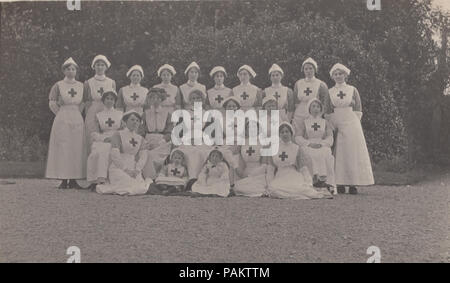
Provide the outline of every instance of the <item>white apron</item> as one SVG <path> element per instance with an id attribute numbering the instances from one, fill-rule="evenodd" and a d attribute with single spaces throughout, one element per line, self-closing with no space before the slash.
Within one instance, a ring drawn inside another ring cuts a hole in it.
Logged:
<path id="1" fill-rule="evenodd" d="M 83 85 L 81 82 L 69 83 L 61 81 L 57 83 L 63 104 L 58 111 L 54 120 L 50 136 L 46 171 L 45 178 L 66 179 L 84 179 L 86 176 L 86 139 L 83 119 L 80 112 L 79 105 L 82 101 L 83 95 Z"/>
<path id="2" fill-rule="evenodd" d="M 354 92 L 354 87 L 349 85 L 345 85 L 339 88 L 335 87 L 330 89 L 330 100 L 334 107 L 334 113 L 331 114 L 331 121 L 337 130 L 336 146 L 335 151 L 335 180 L 337 185 L 372 185 L 374 182 L 371 163 L 362 127 L 359 118 L 354 112 L 351 106 Z"/>
<path id="3" fill-rule="evenodd" d="M 221 162 L 215 166 L 208 162 L 205 166 L 208 168 L 207 172 L 203 169 L 199 176 L 197 181 L 193 184 L 192 188 L 192 192 L 203 194 L 209 194 L 218 195 L 223 197 L 227 197 L 230 191 L 229 174 L 229 170 L 227 166 L 224 162 Z"/>
<path id="4" fill-rule="evenodd" d="M 260 160 L 261 156 L 260 151 L 261 146 L 257 145 L 248 145 L 248 141 L 245 145 L 241 146 L 241 151 L 240 153 L 244 162 L 246 165 L 244 172 L 242 172 L 245 177 L 235 182 L 236 185 L 235 188 L 236 195 L 252 197 L 259 197 L 263 195 L 266 191 L 267 187 L 266 176 L 266 164 L 260 164 Z"/>
<path id="5" fill-rule="evenodd" d="M 96 189 L 97 193 L 104 194 L 135 195 L 144 194 L 148 191 L 149 185 L 153 182 L 150 180 L 144 180 L 141 174 L 133 178 L 126 173 L 125 170 L 136 170 L 136 155 L 138 154 L 143 138 L 137 134 L 129 131 L 127 128 L 123 130 L 119 131 L 122 144 L 122 151 L 118 155 L 121 166 L 119 166 L 113 161 L 110 166 L 108 171 L 109 175 L 109 183 L 97 185 Z M 116 151 L 119 149 L 112 149 Z"/>
<path id="6" fill-rule="evenodd" d="M 113 80 L 107 77 L 103 80 L 99 80 L 94 77 L 87 80 L 89 87 L 92 100 L 91 104 L 88 109 L 86 109 L 85 125 L 86 129 L 86 136 L 88 140 L 88 151 L 90 151 L 91 145 L 90 137 L 91 133 L 96 131 L 96 123 L 95 118 L 97 113 L 104 110 L 104 105 L 101 99 L 104 92 L 111 91 L 115 91 L 114 87 Z"/>
<path id="7" fill-rule="evenodd" d="M 148 91 L 148 89 L 139 85 L 140 86 L 131 86 L 129 85 L 122 88 L 122 92 L 124 104 L 125 107 L 124 112 L 128 111 L 133 110 L 137 111 L 140 115 L 142 115 L 144 106 L 145 105 Z"/>
<path id="8" fill-rule="evenodd" d="M 103 132 L 93 134 L 91 152 L 89 155 L 87 162 L 87 182 L 94 182 L 99 178 L 103 178 L 107 179 L 107 175 L 110 162 L 110 157 L 111 143 L 104 142 L 104 138 L 110 137 L 120 128 L 123 112 L 114 109 L 109 110 L 104 110 L 98 113 L 97 114 L 97 119 L 99 123 L 100 129 Z"/>
<path id="9" fill-rule="evenodd" d="M 287 143 L 280 141 L 280 144 L 278 153 L 272 157 L 274 163 L 278 169 L 273 179 L 269 183 L 269 193 L 271 197 L 295 199 L 314 199 L 327 197 L 331 197 L 331 195 L 321 192 L 315 190 L 312 185 L 312 178 L 305 166 L 298 172 L 295 167 L 296 161 L 296 157 L 299 149 L 298 145 L 291 142 Z"/>
<path id="10" fill-rule="evenodd" d="M 311 157 L 313 170 L 313 175 L 323 176 L 327 176 L 326 180 L 327 184 L 335 186 L 334 165 L 334 158 L 331 151 L 331 147 L 323 145 L 323 139 L 326 135 L 326 120 L 322 118 L 317 118 L 309 117 L 304 121 L 306 132 L 307 139 L 306 139 L 309 143 L 313 143 L 322 144 L 322 147 L 317 149 L 307 146 L 303 147 L 306 153 Z"/>
<path id="11" fill-rule="evenodd" d="M 307 106 L 310 100 L 316 98 L 318 99 L 318 93 L 320 86 L 321 81 L 315 78 L 307 82 L 304 78 L 296 82 L 297 90 L 296 96 L 299 103 L 296 107 L 293 118 L 293 123 L 294 129 L 298 129 L 298 125 L 300 125 L 309 116 L 309 112 Z"/>
<path id="12" fill-rule="evenodd" d="M 257 95 L 258 89 L 257 87 L 250 83 L 246 85 L 241 84 L 235 87 L 234 87 L 232 91 L 234 96 L 239 100 L 241 107 L 243 111 L 254 108 L 255 103 L 257 99 Z"/>

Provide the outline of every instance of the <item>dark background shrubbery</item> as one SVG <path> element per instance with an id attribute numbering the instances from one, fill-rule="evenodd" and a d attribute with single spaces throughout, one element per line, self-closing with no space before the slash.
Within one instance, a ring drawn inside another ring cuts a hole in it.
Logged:
<path id="1" fill-rule="evenodd" d="M 180 84 L 186 80 L 183 73 L 185 67 L 194 60 L 199 63 L 203 71 L 200 81 L 210 87 L 213 83 L 207 74 L 213 65 L 222 65 L 231 73 L 225 84 L 232 86 L 237 83 L 236 70 L 241 64 L 251 64 L 258 74 L 253 83 L 263 88 L 269 85 L 267 71 L 272 63 L 278 63 L 285 71 L 284 83 L 291 87 L 302 75 L 299 67 L 305 58 L 311 56 L 319 63 L 318 77 L 332 87 L 328 72 L 334 63 L 343 62 L 353 71 L 348 81 L 359 89 L 364 108 L 363 125 L 371 156 L 376 163 L 389 160 L 403 164 L 430 158 L 431 122 L 436 108 L 449 107 L 450 103 L 442 94 L 449 76 L 448 60 L 442 60 L 440 50 L 431 35 L 446 19 L 431 9 L 430 1 L 382 0 L 382 11 L 367 11 L 365 0 L 306 0 L 266 1 L 144 2 L 81 2 L 82 11 L 67 11 L 65 2 L 1 3 L 1 12 L 0 121 L 0 160 L 15 160 L 28 161 L 45 159 L 47 143 L 54 115 L 48 110 L 48 94 L 52 85 L 61 78 L 60 65 L 67 57 L 73 57 L 81 67 L 78 79 L 84 81 L 93 75 L 90 65 L 92 58 L 99 53 L 106 55 L 113 64 L 107 75 L 116 80 L 118 88 L 128 83 L 125 73 L 132 64 L 141 64 L 145 71 L 144 86 L 150 86 L 158 82 L 155 70 L 165 62 L 175 66 L 178 72 L 173 83 Z M 446 111 L 440 111 L 439 120 L 445 120 Z M 445 63 L 437 67 L 436 58 Z"/>

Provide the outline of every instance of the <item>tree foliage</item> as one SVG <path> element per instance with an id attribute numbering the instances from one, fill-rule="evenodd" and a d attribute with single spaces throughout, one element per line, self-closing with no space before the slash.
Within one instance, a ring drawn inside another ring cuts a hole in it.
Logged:
<path id="1" fill-rule="evenodd" d="M 84 81 L 93 75 L 90 64 L 93 57 L 100 53 L 111 59 L 112 66 L 108 73 L 120 87 L 128 83 L 125 73 L 131 64 L 143 65 L 146 76 L 143 85 L 150 86 L 157 83 L 156 70 L 163 63 L 173 64 L 178 72 L 174 79 L 176 85 L 185 82 L 184 69 L 193 59 L 199 63 L 203 71 L 200 81 L 208 86 L 213 84 L 207 73 L 215 65 L 222 65 L 230 72 L 226 84 L 230 86 L 237 84 L 236 69 L 243 64 L 251 64 L 258 74 L 253 83 L 263 88 L 269 85 L 267 71 L 272 63 L 278 63 L 285 71 L 284 83 L 291 87 L 302 75 L 299 67 L 305 58 L 311 56 L 319 62 L 318 77 L 332 87 L 328 71 L 335 62 L 342 62 L 353 71 L 348 81 L 359 89 L 363 104 L 363 125 L 372 158 L 376 161 L 405 155 L 416 156 L 426 148 L 428 124 L 432 114 L 431 106 L 448 81 L 449 68 L 436 69 L 434 60 L 439 50 L 432 37 L 443 17 L 432 10 L 429 0 L 387 0 L 382 2 L 382 11 L 368 11 L 364 0 L 283 0 L 275 1 L 261 0 L 257 1 L 208 1 L 154 2 L 102 1 L 82 2 L 82 11 L 67 11 L 65 2 L 29 2 L 1 3 L 1 14 L 0 119 L 7 122 L 2 127 L 10 129 L 6 133 L 21 133 L 26 137 L 47 141 L 54 116 L 48 109 L 48 93 L 52 85 L 62 77 L 59 65 L 68 57 L 73 57 L 81 67 L 78 79 Z"/>

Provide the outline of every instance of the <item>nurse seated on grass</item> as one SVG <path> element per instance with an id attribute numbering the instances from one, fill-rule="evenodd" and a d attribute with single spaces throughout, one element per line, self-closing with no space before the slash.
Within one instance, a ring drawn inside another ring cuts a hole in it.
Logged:
<path id="1" fill-rule="evenodd" d="M 108 171 L 109 177 L 109 183 L 101 184 L 97 185 L 96 191 L 101 194 L 137 195 L 146 193 L 152 180 L 143 180 L 142 171 L 147 160 L 147 152 L 143 146 L 143 137 L 136 133 L 141 121 L 141 116 L 136 110 L 132 110 L 123 114 L 123 120 L 126 124 L 126 128 L 115 133 L 112 137 L 111 164 Z"/>

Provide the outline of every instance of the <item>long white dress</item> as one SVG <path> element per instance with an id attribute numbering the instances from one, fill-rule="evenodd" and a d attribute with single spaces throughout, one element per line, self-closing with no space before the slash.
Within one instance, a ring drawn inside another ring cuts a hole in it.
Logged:
<path id="1" fill-rule="evenodd" d="M 77 81 L 69 82 L 65 80 L 61 80 L 54 85 L 49 96 L 51 109 L 56 115 L 53 124 L 50 136 L 46 173 L 46 178 L 64 179 L 84 179 L 86 176 L 86 139 L 85 135 L 84 122 L 80 112 L 80 104 L 82 104 L 83 94 L 83 84 Z"/>
<path id="2" fill-rule="evenodd" d="M 127 174 L 124 170 L 136 170 L 141 171 L 145 164 L 147 158 L 146 151 L 140 150 L 143 138 L 139 135 L 127 128 L 118 132 L 120 139 L 120 148 L 113 148 L 111 151 L 111 156 L 112 162 L 108 170 L 109 176 L 109 183 L 97 185 L 96 189 L 97 193 L 104 194 L 135 195 L 144 194 L 148 191 L 149 185 L 153 182 L 150 180 L 144 180 L 141 173 L 134 178 Z M 135 159 L 139 155 L 138 161 Z"/>
<path id="3" fill-rule="evenodd" d="M 331 195 L 323 191 L 316 191 L 312 185 L 312 179 L 308 169 L 304 165 L 300 170 L 300 172 L 296 170 L 297 156 L 299 152 L 299 146 L 291 142 L 285 143 L 280 140 L 279 149 L 278 153 L 272 157 L 274 165 L 277 167 L 277 171 L 272 180 L 268 181 L 268 188 L 270 197 L 296 199 L 315 199 L 331 197 Z M 268 176 L 268 178 L 272 178 L 272 176 Z"/>
<path id="4" fill-rule="evenodd" d="M 303 133 L 297 133 L 299 134 L 295 139 L 296 143 L 300 145 L 307 154 L 311 157 L 313 174 L 319 176 L 326 176 L 326 183 L 335 187 L 334 164 L 334 158 L 332 154 L 331 147 L 333 144 L 333 136 L 331 131 L 327 136 L 327 122 L 324 118 L 310 116 L 310 117 L 304 120 L 304 129 Z M 321 144 L 322 148 L 314 148 L 307 146 L 312 143 L 315 144 Z"/>
<path id="5" fill-rule="evenodd" d="M 259 197 L 266 193 L 267 189 L 267 185 L 266 176 L 267 164 L 260 164 L 261 156 L 260 152 L 261 146 L 259 145 L 249 145 L 247 141 L 245 145 L 241 146 L 240 154 L 245 167 L 241 173 L 243 178 L 235 182 L 235 191 L 236 195 L 242 196 L 255 197 Z M 241 168 L 237 169 L 240 170 Z"/>
<path id="6" fill-rule="evenodd" d="M 110 158 L 111 142 L 104 142 L 104 138 L 111 138 L 116 131 L 120 128 L 123 113 L 121 111 L 113 109 L 106 109 L 96 114 L 98 125 L 98 132 L 91 133 L 92 147 L 87 160 L 87 182 L 93 182 L 100 178 L 107 178 L 107 175 L 110 162 Z"/>
<path id="7" fill-rule="evenodd" d="M 355 100 L 360 101 L 359 94 L 355 87 L 344 83 L 343 85 L 333 87 L 329 90 L 331 103 L 334 108 L 334 112 L 330 115 L 333 126 L 337 129 L 337 133 L 335 153 L 335 170 L 336 184 L 341 185 L 373 185 L 374 181 L 371 163 L 363 131 L 360 120 L 362 113 L 359 108 L 354 111 Z"/>
<path id="8" fill-rule="evenodd" d="M 218 195 L 223 197 L 227 197 L 230 191 L 229 172 L 228 166 L 223 162 L 221 162 L 214 166 L 213 164 L 208 161 L 206 165 L 202 169 L 198 177 L 198 180 L 193 184 L 192 188 L 192 192 L 210 195 L 208 194 Z"/>

